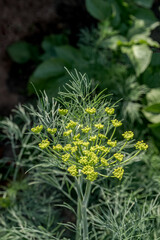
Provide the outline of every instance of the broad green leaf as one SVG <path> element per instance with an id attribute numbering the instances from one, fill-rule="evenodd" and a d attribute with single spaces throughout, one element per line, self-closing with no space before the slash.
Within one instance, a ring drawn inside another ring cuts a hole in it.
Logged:
<path id="1" fill-rule="evenodd" d="M 51 34 L 53 35 L 46 36 L 42 42 L 42 44 L 41 45 L 43 50 L 47 52 L 51 52 L 52 50 L 54 53 L 54 47 L 56 46 L 60 46 L 68 43 L 68 40 L 66 36 L 61 34 L 55 35 Z"/>
<path id="2" fill-rule="evenodd" d="M 150 63 L 152 55 L 152 52 L 147 45 L 143 44 L 139 45 L 134 45 L 130 48 L 131 47 L 122 47 L 122 52 L 127 54 L 134 68 L 137 75 L 138 76 L 145 71 L 148 66 Z"/>
<path id="3" fill-rule="evenodd" d="M 153 67 L 149 67 L 144 73 L 142 77 L 143 81 L 144 85 L 145 84 L 151 88 L 159 88 L 160 84 L 160 71 L 156 71 Z"/>
<path id="4" fill-rule="evenodd" d="M 160 121 L 159 123 L 151 124 L 148 125 L 151 129 L 154 136 L 158 138 L 159 140 L 160 138 Z"/>
<path id="5" fill-rule="evenodd" d="M 102 21 L 111 16 L 112 14 L 112 8 L 111 3 L 107 2 L 109 1 L 101 0 L 86 0 L 86 7 L 89 13 L 95 18 L 101 21 Z"/>
<path id="6" fill-rule="evenodd" d="M 30 93 L 34 92 L 33 88 L 31 85 L 32 82 L 36 88 L 39 89 L 47 90 L 48 89 L 52 86 L 53 88 L 55 87 L 54 84 L 55 79 L 57 79 L 65 74 L 64 66 L 70 67 L 67 64 L 67 63 L 60 59 L 49 59 L 38 66 L 35 70 L 31 76 L 29 80 L 28 88 L 29 92 Z"/>
<path id="7" fill-rule="evenodd" d="M 155 88 L 157 89 L 152 89 L 149 93 L 148 92 L 146 96 L 147 102 L 149 106 L 155 104 L 159 104 L 160 102 L 160 88 Z"/>
<path id="8" fill-rule="evenodd" d="M 160 64 L 160 53 L 158 52 L 153 52 L 151 61 L 151 65 L 154 66 L 159 66 Z M 156 50 L 155 49 L 155 51 L 156 51 Z M 160 82 L 160 79 L 159 80 Z"/>
<path id="9" fill-rule="evenodd" d="M 160 113 L 160 103 L 156 103 L 158 104 L 155 104 L 148 106 L 144 108 L 144 111 L 155 113 Z"/>
<path id="10" fill-rule="evenodd" d="M 160 114 L 156 114 L 149 112 L 142 110 L 144 111 L 142 111 L 147 120 L 151 122 L 152 123 L 159 123 L 160 121 Z"/>
<path id="11" fill-rule="evenodd" d="M 80 57 L 81 59 L 81 52 L 77 49 L 69 45 L 65 45 L 63 46 L 55 47 L 55 52 L 57 57 L 61 59 L 65 59 L 63 60 L 71 62 L 75 62 L 79 61 Z"/>
<path id="12" fill-rule="evenodd" d="M 113 50 L 116 50 L 118 46 L 123 45 L 123 43 L 127 41 L 126 38 L 120 35 L 116 35 L 116 36 L 111 37 L 104 41 L 105 42 L 105 46 Z"/>
<path id="13" fill-rule="evenodd" d="M 153 3 L 153 0 L 134 0 L 135 3 L 142 7 L 148 8 L 152 8 L 151 7 Z"/>
<path id="14" fill-rule="evenodd" d="M 32 53 L 31 55 L 32 51 L 31 46 L 29 43 L 21 41 L 14 43 L 10 45 L 7 49 L 7 51 L 9 55 L 14 62 L 20 63 L 24 63 L 28 61 L 32 58 Z"/>

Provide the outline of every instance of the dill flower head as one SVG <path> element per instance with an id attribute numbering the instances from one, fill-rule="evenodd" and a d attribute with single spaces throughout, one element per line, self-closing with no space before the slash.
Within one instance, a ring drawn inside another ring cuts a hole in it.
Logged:
<path id="1" fill-rule="evenodd" d="M 95 136 L 91 136 L 89 139 L 89 141 L 95 141 L 97 138 L 96 134 Z"/>
<path id="2" fill-rule="evenodd" d="M 68 144 L 64 146 L 63 149 L 65 151 L 70 151 L 72 148 L 71 144 Z"/>
<path id="3" fill-rule="evenodd" d="M 62 155 L 62 159 L 64 162 L 68 161 L 71 155 L 69 153 L 65 153 L 67 154 Z"/>
<path id="4" fill-rule="evenodd" d="M 91 128 L 87 126 L 87 127 L 81 129 L 82 132 L 84 133 L 88 133 L 91 129 Z"/>
<path id="5" fill-rule="evenodd" d="M 122 125 L 121 121 L 119 121 L 116 119 L 112 120 L 111 119 L 112 124 L 114 127 L 118 127 Z"/>
<path id="6" fill-rule="evenodd" d="M 77 122 L 72 121 L 71 119 L 70 121 L 66 127 L 66 129 L 72 128 L 76 127 L 77 123 Z"/>
<path id="7" fill-rule="evenodd" d="M 39 125 L 33 128 L 31 128 L 31 131 L 34 133 L 38 134 L 42 131 L 43 127 L 43 125 Z"/>
<path id="8" fill-rule="evenodd" d="M 73 165 L 69 167 L 68 170 L 72 176 L 77 176 L 78 175 L 78 171 L 76 165 Z"/>
<path id="9" fill-rule="evenodd" d="M 103 139 L 107 139 L 107 137 L 103 134 L 99 133 L 98 136 L 98 137 Z"/>
<path id="10" fill-rule="evenodd" d="M 43 139 L 41 143 L 39 143 L 39 147 L 42 149 L 43 149 L 47 148 L 50 144 L 51 143 L 47 140 L 49 139 L 45 139 L 44 141 Z"/>
<path id="11" fill-rule="evenodd" d="M 86 178 L 87 180 L 91 181 L 95 181 L 97 179 L 98 173 L 99 172 L 93 172 L 89 174 L 88 174 Z"/>
<path id="12" fill-rule="evenodd" d="M 133 139 L 134 135 L 135 134 L 131 131 L 127 131 L 123 133 L 122 136 L 128 141 L 132 139 Z"/>
<path id="13" fill-rule="evenodd" d="M 72 132 L 72 130 L 69 130 L 65 132 L 64 131 L 63 136 L 69 136 Z"/>
<path id="14" fill-rule="evenodd" d="M 96 113 L 96 109 L 94 107 L 92 108 L 86 108 L 85 110 L 87 113 L 92 115 L 92 114 Z"/>
<path id="15" fill-rule="evenodd" d="M 53 150 L 58 151 L 62 150 L 63 148 L 61 144 L 57 144 L 56 146 L 53 146 Z"/>
<path id="16" fill-rule="evenodd" d="M 58 109 L 59 114 L 62 115 L 66 115 L 68 112 L 68 110 L 66 109 Z"/>
<path id="17" fill-rule="evenodd" d="M 104 124 L 103 126 L 100 122 L 99 124 L 95 124 L 94 126 L 99 129 L 99 130 L 104 128 Z"/>
<path id="18" fill-rule="evenodd" d="M 110 115 L 113 115 L 115 111 L 115 109 L 113 108 L 106 107 L 105 110 L 106 113 Z"/>
<path id="19" fill-rule="evenodd" d="M 148 149 L 148 145 L 145 143 L 144 143 L 143 139 L 142 141 L 138 141 L 135 145 L 135 148 L 141 150 L 147 150 Z"/>
<path id="20" fill-rule="evenodd" d="M 117 143 L 116 139 L 115 141 L 108 140 L 107 143 L 108 145 L 112 147 L 116 147 Z"/>
<path id="21" fill-rule="evenodd" d="M 101 164 L 105 166 L 109 166 L 109 165 L 108 161 L 104 158 L 102 156 L 101 160 Z"/>
<path id="22" fill-rule="evenodd" d="M 52 128 L 54 129 L 48 128 L 47 131 L 49 133 L 52 135 L 53 135 L 57 132 L 57 128 Z"/>
<path id="23" fill-rule="evenodd" d="M 113 174 L 114 176 L 120 180 L 121 180 L 123 176 L 124 170 L 122 167 L 117 167 L 119 168 L 114 169 Z"/>
<path id="24" fill-rule="evenodd" d="M 71 85 L 72 90 L 68 90 L 67 94 L 62 93 L 62 98 L 60 98 L 60 102 L 64 104 L 64 106 L 68 106 L 68 109 L 59 109 L 55 111 L 55 104 L 53 110 L 54 114 L 47 114 L 46 110 L 44 117 L 50 125 L 54 124 L 55 128 L 46 128 L 43 134 L 43 125 L 38 125 L 30 130 L 35 134 L 39 133 L 42 140 L 39 144 L 40 148 L 45 150 L 47 148 L 46 154 L 52 158 L 50 159 L 56 160 L 57 166 L 67 170 L 72 176 L 77 177 L 84 176 L 84 178 L 90 181 L 95 181 L 98 176 L 110 177 L 114 177 L 121 180 L 124 172 L 123 166 L 124 166 L 126 162 L 130 161 L 142 151 L 147 149 L 148 145 L 142 141 L 138 141 L 135 145 L 136 151 L 132 154 L 128 151 L 128 147 L 130 144 L 129 140 L 133 139 L 134 135 L 133 131 L 125 131 L 122 135 L 125 140 L 119 142 L 115 137 L 117 128 L 123 124 L 114 117 L 115 109 L 111 107 L 107 107 L 103 97 L 99 95 L 94 99 L 92 100 L 87 88 L 85 91 L 83 97 L 77 97 L 83 90 L 81 83 L 77 85 Z M 58 115 L 67 115 L 66 117 L 61 117 Z M 67 98 L 67 102 L 65 103 L 65 95 Z M 47 140 L 45 135 L 49 135 Z M 50 140 L 51 142 L 52 148 L 50 147 Z M 68 103 L 68 99 L 72 100 Z M 125 148 L 126 150 L 127 154 L 125 154 Z M 97 106 L 95 108 L 91 106 Z M 50 136 L 50 134 L 55 136 Z"/>
<path id="25" fill-rule="evenodd" d="M 123 160 L 124 156 L 123 154 L 119 153 L 115 153 L 114 156 L 117 160 L 121 162 Z"/>

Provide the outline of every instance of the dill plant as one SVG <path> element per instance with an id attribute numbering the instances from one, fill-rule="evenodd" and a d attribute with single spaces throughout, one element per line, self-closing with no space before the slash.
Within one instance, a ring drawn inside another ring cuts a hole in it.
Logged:
<path id="1" fill-rule="evenodd" d="M 141 152 L 147 149 L 148 145 L 142 141 L 135 143 L 133 139 L 134 135 L 133 131 L 127 131 L 123 133 L 121 139 L 117 139 L 116 133 L 123 123 L 116 119 L 115 108 L 117 103 L 111 105 L 111 100 L 106 100 L 110 97 L 102 92 L 97 95 L 94 94 L 94 90 L 91 90 L 91 83 L 84 73 L 83 75 L 75 70 L 75 74 L 68 72 L 72 79 L 69 84 L 66 84 L 64 92 L 59 92 L 59 96 L 55 102 L 54 98 L 52 103 L 53 107 L 48 113 L 45 101 L 43 101 L 38 107 L 38 112 L 33 114 L 37 116 L 37 121 L 34 125 L 31 131 L 39 142 L 38 146 L 39 150 L 43 152 L 46 159 L 45 162 L 49 162 L 50 166 L 59 168 L 69 175 L 74 178 L 73 184 L 77 194 L 77 207 L 76 240 L 82 239 L 87 240 L 89 239 L 87 215 L 87 210 L 92 186 L 98 178 L 116 178 L 121 181 L 124 173 L 124 167 L 132 160 L 140 156 Z"/>

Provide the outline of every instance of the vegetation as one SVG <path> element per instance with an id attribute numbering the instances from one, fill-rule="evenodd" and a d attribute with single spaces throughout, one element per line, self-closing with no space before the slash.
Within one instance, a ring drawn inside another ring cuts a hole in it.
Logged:
<path id="1" fill-rule="evenodd" d="M 135 0 L 131 2 L 127 0 L 123 1 L 86 0 L 86 7 L 89 14 L 97 20 L 97 24 L 88 29 L 81 29 L 76 47 L 70 45 L 68 35 L 63 34 L 45 36 L 40 46 L 36 46 L 24 41 L 14 43 L 8 47 L 8 53 L 14 62 L 20 65 L 28 62 L 36 66 L 28 81 L 28 94 L 33 94 L 37 88 L 38 101 L 36 108 L 32 105 L 18 106 L 13 110 L 13 115 L 0 121 L 1 139 L 6 145 L 9 153 L 0 161 L 1 168 L 0 209 L 0 240 L 33 240 L 37 239 L 76 240 L 80 239 L 99 240 L 128 240 L 135 239 L 156 240 L 160 239 L 160 215 L 159 194 L 160 180 L 159 176 L 160 146 L 160 67 L 159 56 L 156 52 L 160 44 L 151 38 L 152 30 L 159 26 L 159 23 L 150 9 L 153 1 Z M 134 138 L 138 141 L 145 140 L 136 144 Z M 63 92 L 61 86 L 66 86 Z M 71 81 L 67 78 L 70 73 Z M 143 154 L 141 150 L 147 150 Z M 65 65 L 68 71 L 64 70 Z M 86 161 L 91 163 L 86 165 Z"/>

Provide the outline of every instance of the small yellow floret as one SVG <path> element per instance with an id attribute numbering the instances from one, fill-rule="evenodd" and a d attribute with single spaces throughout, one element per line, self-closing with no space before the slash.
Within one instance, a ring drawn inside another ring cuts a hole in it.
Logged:
<path id="1" fill-rule="evenodd" d="M 71 148 L 71 153 L 75 153 L 77 150 L 78 149 L 77 146 L 75 146 Z"/>
<path id="2" fill-rule="evenodd" d="M 70 155 L 71 154 L 67 153 L 63 155 L 62 156 L 62 160 L 65 162 L 69 160 L 70 156 Z"/>
<path id="3" fill-rule="evenodd" d="M 91 136 L 89 139 L 89 141 L 95 141 L 97 138 L 96 134 L 95 136 Z"/>
<path id="4" fill-rule="evenodd" d="M 117 141 L 116 140 L 114 141 L 108 140 L 107 143 L 109 146 L 114 147 L 117 145 Z"/>
<path id="5" fill-rule="evenodd" d="M 50 144 L 51 143 L 47 140 L 49 139 L 45 139 L 44 141 L 43 139 L 41 143 L 39 143 L 39 147 L 42 149 L 43 149 L 47 148 Z"/>
<path id="6" fill-rule="evenodd" d="M 78 161 L 79 163 L 83 165 L 87 165 L 88 161 L 88 160 L 87 156 L 81 156 L 79 160 Z"/>
<path id="7" fill-rule="evenodd" d="M 66 129 L 72 128 L 76 127 L 76 126 L 78 123 L 71 120 L 70 121 L 66 127 Z"/>
<path id="8" fill-rule="evenodd" d="M 123 154 L 119 153 L 115 153 L 114 156 L 117 160 L 121 162 L 123 160 L 124 156 Z"/>
<path id="9" fill-rule="evenodd" d="M 81 129 L 82 132 L 84 133 L 88 133 L 91 129 L 91 128 L 87 126 L 87 127 Z"/>
<path id="10" fill-rule="evenodd" d="M 101 161 L 102 165 L 107 166 L 109 165 L 108 161 L 104 158 L 102 156 Z"/>
<path id="11" fill-rule="evenodd" d="M 97 172 L 93 172 L 89 174 L 88 174 L 86 178 L 87 180 L 91 181 L 95 181 L 97 179 L 98 173 Z"/>
<path id="12" fill-rule="evenodd" d="M 72 148 L 71 144 L 68 144 L 64 146 L 63 149 L 65 151 L 70 151 Z"/>
<path id="13" fill-rule="evenodd" d="M 66 109 L 58 109 L 59 114 L 62 115 L 66 115 L 68 112 L 68 110 Z"/>
<path id="14" fill-rule="evenodd" d="M 93 173 L 94 172 L 94 168 L 92 166 L 88 165 L 87 164 L 84 168 L 83 166 L 82 173 L 83 173 L 87 175 Z"/>
<path id="15" fill-rule="evenodd" d="M 78 175 L 78 171 L 76 165 L 73 165 L 69 167 L 68 170 L 72 176 L 77 176 Z"/>
<path id="16" fill-rule="evenodd" d="M 48 128 L 47 131 L 49 133 L 52 135 L 53 135 L 57 132 L 57 128 L 52 128 L 54 129 Z"/>
<path id="17" fill-rule="evenodd" d="M 90 114 L 92 114 L 96 113 L 96 109 L 93 107 L 94 108 L 89 108 L 85 109 L 86 112 Z"/>
<path id="18" fill-rule="evenodd" d="M 131 131 L 126 131 L 125 133 L 124 131 L 124 134 L 121 135 L 128 141 L 130 140 L 134 137 L 134 133 Z"/>
<path id="19" fill-rule="evenodd" d="M 73 137 L 73 140 L 79 140 L 80 134 L 80 133 L 76 135 Z"/>
<path id="20" fill-rule="evenodd" d="M 100 122 L 99 124 L 95 124 L 94 126 L 99 129 L 103 129 L 104 128 L 104 124 L 103 126 Z"/>
<path id="21" fill-rule="evenodd" d="M 113 173 L 114 177 L 119 178 L 117 179 L 121 180 L 124 172 L 124 169 L 121 167 L 116 168 L 118 169 L 114 169 Z"/>
<path id="22" fill-rule="evenodd" d="M 72 132 L 72 130 L 69 130 L 65 132 L 64 131 L 63 136 L 69 136 Z"/>
<path id="23" fill-rule="evenodd" d="M 58 144 L 55 146 L 53 146 L 53 150 L 58 151 L 62 150 L 63 149 L 62 145 Z"/>
<path id="24" fill-rule="evenodd" d="M 142 141 L 138 141 L 135 145 L 135 148 L 141 150 L 147 150 L 148 149 L 148 145 L 145 143 L 144 143 L 143 139 Z"/>
<path id="25" fill-rule="evenodd" d="M 116 119 L 112 120 L 111 121 L 114 127 L 118 127 L 122 125 L 121 121 L 119 121 Z"/>
<path id="26" fill-rule="evenodd" d="M 113 115 L 115 111 L 115 109 L 113 108 L 106 107 L 105 112 L 109 114 L 109 115 Z"/>
<path id="27" fill-rule="evenodd" d="M 43 128 L 43 125 L 39 125 L 31 129 L 32 132 L 37 134 L 41 132 Z"/>
<path id="28" fill-rule="evenodd" d="M 106 138 L 107 138 L 104 134 L 100 134 L 99 132 L 98 137 L 103 139 Z"/>

